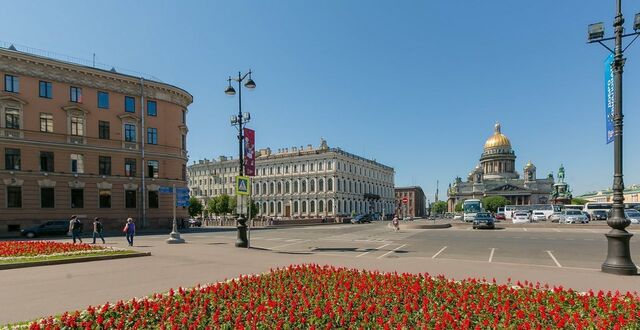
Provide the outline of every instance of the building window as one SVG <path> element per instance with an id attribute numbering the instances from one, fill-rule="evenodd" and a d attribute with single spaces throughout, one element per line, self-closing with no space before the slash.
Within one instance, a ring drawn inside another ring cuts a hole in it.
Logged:
<path id="1" fill-rule="evenodd" d="M 97 94 L 98 104 L 98 108 L 107 109 L 109 109 L 109 94 L 108 92 L 98 91 Z"/>
<path id="2" fill-rule="evenodd" d="M 7 207 L 10 208 L 21 208 L 22 206 L 22 187 L 7 187 Z"/>
<path id="3" fill-rule="evenodd" d="M 125 141 L 128 142 L 135 142 L 136 140 L 136 126 L 133 124 L 125 124 Z"/>
<path id="4" fill-rule="evenodd" d="M 125 112 L 135 113 L 135 99 L 134 97 L 126 96 L 125 97 Z"/>
<path id="5" fill-rule="evenodd" d="M 4 90 L 8 92 L 18 93 L 19 91 L 19 81 L 18 77 L 10 75 L 5 75 L 5 85 Z"/>
<path id="6" fill-rule="evenodd" d="M 136 173 L 136 161 L 135 159 L 125 158 L 125 176 L 130 177 L 135 177 Z"/>
<path id="7" fill-rule="evenodd" d="M 312 171 L 314 171 L 314 163 L 310 163 L 312 164 L 309 164 L 309 169 L 310 173 Z"/>
<path id="8" fill-rule="evenodd" d="M 318 171 L 322 171 L 323 169 L 323 164 L 324 163 L 320 162 L 318 164 Z"/>
<path id="9" fill-rule="evenodd" d="M 302 201 L 302 213 L 306 213 L 307 211 L 306 204 L 307 206 L 306 201 Z"/>
<path id="10" fill-rule="evenodd" d="M 298 185 L 299 185 L 298 181 L 294 181 L 293 186 L 293 193 L 298 193 Z"/>
<path id="11" fill-rule="evenodd" d="M 73 116 L 70 118 L 71 130 L 71 135 L 76 136 L 84 136 L 84 117 Z"/>
<path id="12" fill-rule="evenodd" d="M 285 194 L 289 194 L 290 192 L 290 182 L 288 181 L 286 182 L 285 183 Z"/>
<path id="13" fill-rule="evenodd" d="M 149 160 L 148 163 L 148 177 L 151 178 L 158 178 L 159 176 L 159 161 L 155 160 Z"/>
<path id="14" fill-rule="evenodd" d="M 40 131 L 43 132 L 53 132 L 53 118 L 52 114 L 46 113 L 41 113 L 40 116 Z"/>
<path id="15" fill-rule="evenodd" d="M 148 129 L 147 127 L 147 143 L 150 144 L 156 145 L 158 143 L 157 140 L 157 128 L 153 128 L 149 127 Z"/>
<path id="16" fill-rule="evenodd" d="M 319 192 L 323 192 L 324 190 L 324 183 L 323 179 L 320 179 L 318 182 L 318 190 Z"/>
<path id="17" fill-rule="evenodd" d="M 186 172 L 187 174 L 186 165 L 184 164 L 182 164 L 182 180 L 185 181 L 186 181 Z"/>
<path id="18" fill-rule="evenodd" d="M 71 189 L 71 208 L 83 208 L 84 206 L 84 189 Z"/>
<path id="19" fill-rule="evenodd" d="M 310 187 L 309 191 L 311 192 L 315 192 L 315 180 L 311 179 L 313 180 L 310 180 L 309 189 Z"/>
<path id="20" fill-rule="evenodd" d="M 5 169 L 8 170 L 20 170 L 21 157 L 20 150 L 21 149 L 7 148 L 5 150 Z"/>
<path id="21" fill-rule="evenodd" d="M 149 208 L 159 208 L 159 200 L 158 191 L 148 191 L 148 202 Z"/>
<path id="22" fill-rule="evenodd" d="M 39 97 L 52 99 L 52 82 L 40 81 L 39 84 Z"/>
<path id="23" fill-rule="evenodd" d="M 110 139 L 110 122 L 106 121 L 99 121 L 99 139 Z"/>
<path id="24" fill-rule="evenodd" d="M 306 189 L 307 191 L 306 186 L 306 181 L 303 180 L 301 184 L 301 191 L 302 193 L 306 193 L 307 192 Z"/>
<path id="25" fill-rule="evenodd" d="M 54 208 L 55 206 L 55 199 L 54 188 L 48 187 L 44 187 L 40 189 L 41 197 L 40 195 L 41 208 Z"/>
<path id="26" fill-rule="evenodd" d="M 136 208 L 136 191 L 134 190 L 126 190 L 125 193 L 125 207 L 128 208 Z"/>
<path id="27" fill-rule="evenodd" d="M 315 213 L 315 201 L 310 201 L 310 213 Z"/>
<path id="28" fill-rule="evenodd" d="M 71 159 L 71 172 L 74 173 L 84 173 L 84 159 L 83 155 L 79 154 L 72 154 L 70 155 Z"/>
<path id="29" fill-rule="evenodd" d="M 70 89 L 70 101 L 73 102 L 78 103 L 82 103 L 82 89 L 78 87 L 75 87 L 71 86 Z"/>
<path id="30" fill-rule="evenodd" d="M 322 200 L 321 199 L 318 203 L 318 212 L 322 213 L 323 211 L 324 213 L 324 201 Z"/>
<path id="31" fill-rule="evenodd" d="M 20 129 L 20 112 L 18 109 L 6 108 L 5 113 L 5 127 L 11 129 Z"/>
<path id="32" fill-rule="evenodd" d="M 186 111 L 184 110 L 182 110 L 182 124 L 186 124 Z"/>
<path id="33" fill-rule="evenodd" d="M 147 101 L 147 115 L 150 116 L 157 116 L 157 105 L 156 101 Z"/>
<path id="34" fill-rule="evenodd" d="M 327 191 L 333 191 L 333 182 L 332 178 L 329 178 L 327 181 Z"/>
<path id="35" fill-rule="evenodd" d="M 54 172 L 54 154 L 53 152 L 41 151 L 40 154 L 40 171 L 45 172 Z"/>
<path id="36" fill-rule="evenodd" d="M 111 175 L 111 157 L 107 156 L 99 156 L 99 175 Z"/>
<path id="37" fill-rule="evenodd" d="M 99 207 L 102 208 L 111 208 L 111 190 L 99 190 Z"/>
<path id="38" fill-rule="evenodd" d="M 181 137 L 181 145 L 183 150 L 186 150 L 186 135 L 182 134 Z"/>

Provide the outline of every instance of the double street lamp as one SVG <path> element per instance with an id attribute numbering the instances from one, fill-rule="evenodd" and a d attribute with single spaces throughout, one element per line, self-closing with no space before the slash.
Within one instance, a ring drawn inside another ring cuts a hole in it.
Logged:
<path id="1" fill-rule="evenodd" d="M 606 222 L 612 229 L 606 235 L 608 242 L 607 257 L 601 268 L 603 272 L 621 275 L 637 275 L 637 269 L 631 258 L 629 241 L 633 235 L 624 230 L 631 222 L 626 218 L 624 210 L 623 155 L 623 125 L 622 102 L 622 76 L 625 59 L 622 54 L 640 35 L 640 13 L 635 15 L 633 28 L 635 32 L 626 34 L 623 27 L 624 21 L 621 6 L 621 0 L 616 0 L 616 14 L 614 22 L 614 37 L 604 38 L 604 24 L 600 22 L 588 26 L 588 43 L 600 43 L 613 54 L 613 60 L 611 68 L 613 72 L 613 87 L 614 91 L 613 114 L 614 169 L 612 215 Z M 636 37 L 623 49 L 622 39 L 631 36 Z M 613 50 L 602 42 L 615 39 L 615 46 Z"/>
<path id="2" fill-rule="evenodd" d="M 236 95 L 236 91 L 233 87 L 231 81 L 236 81 L 238 84 L 238 99 L 239 101 L 238 114 L 231 116 L 230 122 L 232 126 L 236 126 L 238 129 L 238 147 L 239 152 L 238 156 L 239 162 L 239 175 L 243 177 L 244 169 L 244 162 L 243 145 L 244 141 L 243 128 L 243 124 L 249 123 L 250 117 L 250 113 L 247 112 L 243 113 L 241 108 L 242 82 L 246 80 L 244 86 L 249 89 L 253 89 L 257 86 L 251 77 L 252 72 L 250 70 L 243 75 L 239 71 L 237 78 L 232 78 L 231 75 L 228 79 L 228 86 L 225 91 L 225 94 L 232 96 Z M 237 220 L 237 240 L 235 244 L 236 247 L 248 247 L 247 228 L 246 221 L 247 221 L 241 211 Z M 241 205 L 241 195 L 238 195 L 237 205 Z"/>

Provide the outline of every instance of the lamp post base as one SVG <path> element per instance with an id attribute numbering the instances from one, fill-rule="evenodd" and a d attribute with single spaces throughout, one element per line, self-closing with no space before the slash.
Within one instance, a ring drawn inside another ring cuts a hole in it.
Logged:
<path id="1" fill-rule="evenodd" d="M 608 241 L 608 250 L 607 257 L 601 268 L 602 272 L 620 275 L 638 275 L 638 269 L 631 259 L 629 241 L 633 235 L 624 230 L 613 229 L 605 235 Z"/>
<path id="2" fill-rule="evenodd" d="M 237 239 L 235 245 L 237 247 L 247 248 L 248 246 L 247 229 L 246 221 L 247 221 L 242 215 L 238 217 L 237 222 Z"/>
<path id="3" fill-rule="evenodd" d="M 185 243 L 185 240 L 180 237 L 180 234 L 177 229 L 177 222 L 175 218 L 173 220 L 172 228 L 172 232 L 170 233 L 170 237 L 166 241 L 167 244 L 176 244 Z"/>

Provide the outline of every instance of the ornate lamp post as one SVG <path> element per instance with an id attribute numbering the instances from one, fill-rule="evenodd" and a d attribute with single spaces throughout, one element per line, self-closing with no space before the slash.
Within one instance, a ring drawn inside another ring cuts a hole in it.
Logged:
<path id="1" fill-rule="evenodd" d="M 239 162 L 239 175 L 242 176 L 244 167 L 243 160 L 243 144 L 244 140 L 243 131 L 243 124 L 249 123 L 250 115 L 248 112 L 242 113 L 241 106 L 242 82 L 247 79 L 244 86 L 249 89 L 253 89 L 257 86 L 251 77 L 252 72 L 250 70 L 243 75 L 240 71 L 237 78 L 233 78 L 229 77 L 228 82 L 229 84 L 224 93 L 231 96 L 236 95 L 236 91 L 231 84 L 232 80 L 238 82 L 238 98 L 239 102 L 238 115 L 231 116 L 231 125 L 238 127 L 238 142 L 239 152 L 238 156 Z M 237 240 L 235 244 L 236 247 L 248 247 L 247 228 L 246 222 L 247 220 L 242 213 L 239 213 L 237 221 Z M 241 205 L 240 195 L 238 195 L 237 205 Z"/>
<path id="2" fill-rule="evenodd" d="M 634 27 L 634 33 L 624 34 L 624 20 L 621 7 L 621 0 L 616 0 L 616 14 L 613 26 L 615 37 L 604 38 L 604 24 L 601 22 L 589 25 L 588 30 L 588 43 L 600 43 L 614 55 L 612 64 L 614 88 L 613 119 L 614 165 L 613 196 L 612 216 L 607 220 L 607 224 L 613 229 L 605 235 L 608 241 L 608 248 L 607 257 L 601 268 L 603 272 L 621 275 L 637 275 L 637 268 L 631 259 L 629 242 L 632 235 L 624 229 L 631 224 L 624 214 L 623 152 L 622 77 L 625 60 L 623 54 L 626 49 L 640 34 L 640 14 L 635 14 Z M 623 37 L 636 36 L 627 46 L 623 48 L 622 42 Z M 615 39 L 615 46 L 613 50 L 602 42 Z"/>

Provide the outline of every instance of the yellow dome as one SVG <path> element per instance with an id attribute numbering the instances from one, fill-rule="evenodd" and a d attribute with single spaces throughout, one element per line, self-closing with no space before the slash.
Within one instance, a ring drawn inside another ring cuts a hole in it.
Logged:
<path id="1" fill-rule="evenodd" d="M 500 132 L 500 124 L 496 123 L 495 127 L 495 131 L 493 135 L 485 142 L 484 149 L 503 147 L 511 147 L 511 144 L 508 138 Z"/>

